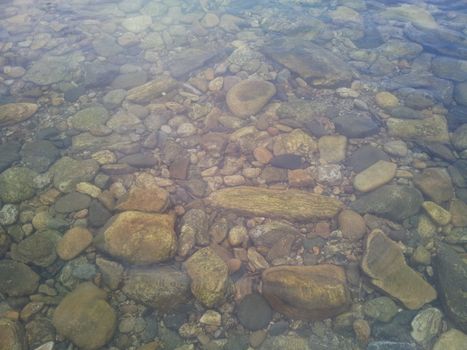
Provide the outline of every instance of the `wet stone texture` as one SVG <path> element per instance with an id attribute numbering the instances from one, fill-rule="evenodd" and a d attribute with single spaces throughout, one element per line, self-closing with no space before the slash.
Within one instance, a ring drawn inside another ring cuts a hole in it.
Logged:
<path id="1" fill-rule="evenodd" d="M 332 350 L 464 350 L 467 334 L 466 268 L 467 240 L 467 55 L 465 1 L 300 0 L 183 0 L 55 1 L 9 0 L 0 3 L 0 350 L 126 349 L 145 350 Z"/>

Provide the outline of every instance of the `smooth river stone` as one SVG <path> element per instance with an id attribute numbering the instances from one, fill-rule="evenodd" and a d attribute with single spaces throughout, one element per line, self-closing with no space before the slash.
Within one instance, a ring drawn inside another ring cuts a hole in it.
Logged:
<path id="1" fill-rule="evenodd" d="M 276 88 L 272 83 L 260 80 L 243 80 L 236 84 L 227 92 L 226 101 L 230 111 L 235 115 L 239 117 L 246 117 L 257 114 L 276 93 Z"/>
<path id="2" fill-rule="evenodd" d="M 228 267 L 212 248 L 206 247 L 195 252 L 184 264 L 186 270 L 191 279 L 191 290 L 196 299 L 209 308 L 217 305 L 223 302 L 226 296 L 229 284 L 229 278 Z"/>
<path id="3" fill-rule="evenodd" d="M 127 211 L 112 217 L 99 234 L 94 240 L 97 247 L 116 258 L 132 264 L 147 264 L 156 263 L 168 260 L 175 254 L 177 247 L 176 236 L 174 230 L 174 223 L 175 219 L 173 215 L 146 213 L 134 211 Z"/>
<path id="4" fill-rule="evenodd" d="M 397 165 L 391 162 L 380 160 L 363 171 L 356 175 L 353 184 L 355 188 L 359 191 L 364 192 L 369 192 L 391 181 L 394 177 L 396 173 Z"/>
<path id="5" fill-rule="evenodd" d="M 39 106 L 37 104 L 27 103 L 12 103 L 0 105 L 0 127 L 11 125 L 21 122 L 29 118 L 37 112 Z"/>
<path id="6" fill-rule="evenodd" d="M 277 217 L 292 220 L 308 220 L 324 218 L 331 218 L 337 215 L 343 205 L 339 200 L 333 198 L 298 190 L 281 190 L 244 186 L 223 189 L 213 192 L 208 198 L 208 202 L 214 206 L 235 211 L 241 214 L 254 216 Z"/>
<path id="7" fill-rule="evenodd" d="M 346 287 L 345 283 L 346 279 L 344 270 L 340 267 L 333 265 L 324 264 L 313 266 L 283 266 L 273 267 L 265 270 L 262 275 L 262 284 L 263 282 L 262 294 L 268 301 L 275 310 L 291 318 L 309 320 L 320 320 L 332 317 L 347 310 L 350 305 L 350 294 Z"/>
<path id="8" fill-rule="evenodd" d="M 117 323 L 117 316 L 115 310 L 106 302 L 107 293 L 90 282 L 87 282 L 80 285 L 63 299 L 55 310 L 53 317 L 53 323 L 59 334 L 70 340 L 79 348 L 88 350 L 99 349 L 111 339 L 115 331 Z"/>
<path id="9" fill-rule="evenodd" d="M 177 81 L 168 76 L 162 76 L 159 78 L 151 81 L 147 83 L 129 90 L 126 99 L 127 100 L 134 103 L 144 103 L 151 102 L 151 100 L 156 98 L 160 96 L 165 92 L 172 90 L 177 85 Z"/>
<path id="10" fill-rule="evenodd" d="M 398 244 L 387 237 L 382 230 L 376 229 L 369 234 L 366 242 L 365 253 L 361 265 L 363 270 L 371 279 L 371 283 L 384 291 L 401 302 L 408 308 L 413 310 L 421 308 L 424 305 L 436 299 L 437 295 L 436 290 L 428 283 L 414 270 L 409 267 L 406 263 L 402 250 Z"/>
<path id="11" fill-rule="evenodd" d="M 393 118 L 389 118 L 387 121 L 388 132 L 390 136 L 400 137 L 400 138 L 419 141 L 436 142 L 446 143 L 449 142 L 449 137 L 446 119 L 442 116 L 432 116 L 434 117 L 418 120 L 408 120 Z"/>

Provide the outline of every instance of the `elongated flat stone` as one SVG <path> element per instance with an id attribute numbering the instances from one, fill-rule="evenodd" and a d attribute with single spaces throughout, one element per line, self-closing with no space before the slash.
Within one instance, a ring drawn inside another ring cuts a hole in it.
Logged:
<path id="1" fill-rule="evenodd" d="M 408 309 L 419 309 L 425 304 L 437 298 L 436 290 L 415 271 L 407 265 L 400 247 L 380 230 L 376 229 L 370 233 L 367 239 L 365 253 L 361 265 L 363 270 L 371 279 L 372 284 L 381 289 L 404 304 Z"/>
<path id="2" fill-rule="evenodd" d="M 263 289 L 263 295 L 274 309 L 294 319 L 317 320 L 328 318 L 343 312 L 350 306 L 350 295 L 345 285 L 345 271 L 340 267 L 333 265 L 324 264 L 315 266 L 280 266 L 267 269 L 262 273 Z"/>
<path id="3" fill-rule="evenodd" d="M 281 190 L 244 186 L 228 188 L 214 192 L 208 198 L 208 202 L 214 206 L 235 211 L 241 214 L 255 216 L 276 217 L 293 220 L 309 220 L 323 218 L 331 218 L 337 215 L 343 205 L 339 200 L 333 198 L 298 190 Z"/>
<path id="4" fill-rule="evenodd" d="M 162 93 L 167 92 L 171 90 L 176 86 L 177 82 L 170 77 L 166 76 L 161 76 L 160 78 L 156 79 L 145 84 L 134 88 L 129 91 L 126 98 L 128 101 L 136 103 L 145 103 L 149 102 L 153 99 L 159 97 Z"/>

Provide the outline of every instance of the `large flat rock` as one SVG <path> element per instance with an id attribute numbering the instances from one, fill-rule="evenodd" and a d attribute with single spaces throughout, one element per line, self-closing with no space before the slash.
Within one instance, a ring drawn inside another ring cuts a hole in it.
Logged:
<path id="1" fill-rule="evenodd" d="M 212 193 L 208 198 L 208 202 L 213 206 L 235 211 L 241 214 L 254 216 L 277 217 L 292 220 L 310 220 L 324 218 L 331 218 L 337 215 L 343 205 L 339 200 L 333 198 L 298 190 L 281 190 L 244 186 L 222 189 Z"/>
<path id="2" fill-rule="evenodd" d="M 414 270 L 409 267 L 406 263 L 401 249 L 398 244 L 390 239 L 381 230 L 377 229 L 369 234 L 366 242 L 365 253 L 361 265 L 363 270 L 371 279 L 371 283 L 384 291 L 401 302 L 409 309 L 418 309 L 437 298 L 436 290 L 428 283 Z"/>

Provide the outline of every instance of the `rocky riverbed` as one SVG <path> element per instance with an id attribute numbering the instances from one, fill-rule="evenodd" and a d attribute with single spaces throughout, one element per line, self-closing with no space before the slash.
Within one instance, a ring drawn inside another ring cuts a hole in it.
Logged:
<path id="1" fill-rule="evenodd" d="M 295 0 L 254 1 L 238 0 L 100 0 L 2 0 L 0 8 L 0 350 L 163 350 L 358 350 L 462 350 L 467 344 L 467 15 L 463 1 Z"/>

